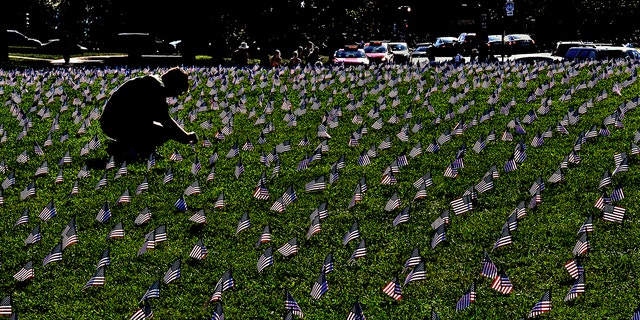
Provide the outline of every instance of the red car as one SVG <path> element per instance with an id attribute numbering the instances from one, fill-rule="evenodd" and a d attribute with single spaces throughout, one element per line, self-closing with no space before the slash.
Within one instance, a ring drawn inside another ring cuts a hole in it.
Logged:
<path id="1" fill-rule="evenodd" d="M 369 59 L 371 63 L 379 64 L 382 63 L 389 63 L 393 62 L 394 55 L 386 43 L 381 41 L 374 41 L 370 42 L 364 44 L 364 51 L 366 55 Z"/>

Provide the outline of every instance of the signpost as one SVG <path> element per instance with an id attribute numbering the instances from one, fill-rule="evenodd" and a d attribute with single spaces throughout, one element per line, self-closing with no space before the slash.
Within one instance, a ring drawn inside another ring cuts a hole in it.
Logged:
<path id="1" fill-rule="evenodd" d="M 512 0 L 507 0 L 505 6 L 506 16 L 508 17 L 512 17 L 514 12 L 514 1 Z"/>

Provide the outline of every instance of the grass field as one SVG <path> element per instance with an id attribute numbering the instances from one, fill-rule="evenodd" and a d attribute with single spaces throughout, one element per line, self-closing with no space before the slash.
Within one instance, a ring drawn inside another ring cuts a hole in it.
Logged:
<path id="1" fill-rule="evenodd" d="M 194 147 L 171 142 L 159 149 L 164 158 L 130 163 L 109 163 L 105 139 L 96 120 L 111 91 L 130 77 L 163 70 L 152 68 L 73 67 L 0 69 L 0 90 L 4 103 L 0 111 L 0 182 L 12 180 L 3 186 L 0 225 L 0 297 L 10 297 L 12 309 L 24 319 L 128 319 L 137 311 L 148 288 L 158 280 L 160 296 L 147 299 L 156 319 L 211 319 L 219 303 L 227 319 L 280 319 L 285 313 L 285 293 L 290 292 L 307 319 L 345 319 L 358 301 L 367 319 L 430 319 L 433 311 L 443 319 L 516 319 L 526 317 L 546 291 L 550 291 L 551 311 L 537 317 L 552 319 L 629 319 L 638 305 L 639 224 L 637 146 L 640 124 L 635 108 L 640 94 L 635 61 L 609 61 L 544 65 L 387 66 L 353 70 L 336 67 L 267 70 L 184 66 L 191 76 L 192 90 L 170 103 L 172 114 L 190 131 L 194 129 L 202 140 Z M 484 252 L 513 285 L 508 295 L 493 288 L 494 278 L 481 275 Z M 316 300 L 310 294 L 329 254 L 334 259 L 333 270 L 325 274 L 329 290 Z M 78 241 L 61 250 L 63 259 L 43 265 L 43 260 L 74 233 L 62 233 L 74 218 Z M 95 268 L 107 248 L 111 264 L 103 267 L 105 284 L 85 287 L 99 269 Z M 581 261 L 584 288 L 565 268 L 565 264 L 576 257 Z M 396 276 L 403 296 L 398 302 L 381 290 Z M 455 307 L 473 283 L 476 299 L 461 311 Z M 178 259 L 181 277 L 167 284 L 162 278 Z M 29 262 L 33 262 L 33 278 L 18 282 L 14 277 Z M 598 209 L 594 205 L 601 196 L 617 195 L 623 189 L 625 195 Z M 215 285 L 230 270 L 235 286 L 223 291 Z M 189 256 L 199 239 L 209 253 L 201 260 Z M 298 251 L 286 257 L 278 250 L 291 240 L 297 240 Z M 258 272 L 259 257 L 272 251 L 273 264 Z M 266 201 L 253 197 L 260 180 L 270 195 Z M 449 223 L 435 231 L 431 226 L 449 210 Z M 324 179 L 326 188 L 307 192 L 306 184 Z M 125 236 L 108 239 L 109 233 L 121 222 Z M 40 227 L 41 240 L 27 246 L 24 241 Z M 366 165 L 358 164 L 367 151 L 378 154 Z M 267 225 L 271 233 L 270 242 L 258 243 Z M 511 157 L 524 154 L 509 171 L 504 169 Z M 367 188 L 355 203 L 350 203 L 365 180 Z M 138 225 L 136 217 L 151 211 L 151 219 Z M 578 232 L 590 216 L 594 230 Z M 394 219 L 408 212 L 408 220 L 394 226 Z M 327 212 L 314 221 L 314 212 L 326 205 Z M 36 193 L 21 199 L 32 182 Z M 167 240 L 152 235 L 165 227 Z M 544 142 L 534 147 L 532 140 L 545 134 Z M 238 228 L 245 213 L 250 226 Z M 186 210 L 178 210 L 176 201 L 185 200 Z M 296 198 L 287 204 L 287 192 L 295 192 Z M 344 243 L 349 230 L 359 235 Z M 190 220 L 204 214 L 206 224 Z M 469 212 L 461 212 L 458 203 L 463 200 Z M 559 182 L 548 181 L 556 173 L 563 177 Z M 536 182 L 543 183 L 536 203 Z M 98 219 L 108 207 L 110 219 Z M 457 165 L 457 175 L 444 176 Z M 432 177 L 421 187 L 416 180 Z M 118 202 L 128 193 L 131 202 Z M 479 182 L 494 183 L 484 190 Z M 174 180 L 165 183 L 169 170 Z M 190 186 L 201 190 L 189 195 Z M 507 131 L 514 139 L 502 139 Z M 590 246 L 579 251 L 579 243 Z"/>

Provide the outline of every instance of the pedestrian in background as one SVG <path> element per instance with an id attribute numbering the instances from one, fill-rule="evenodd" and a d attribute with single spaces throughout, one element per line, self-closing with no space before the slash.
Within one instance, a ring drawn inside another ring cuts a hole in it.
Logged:
<path id="1" fill-rule="evenodd" d="M 239 67 L 245 67 L 249 65 L 250 54 L 249 53 L 249 47 L 247 43 L 245 42 L 241 42 L 241 43 L 237 49 L 233 52 L 232 61 L 233 65 Z"/>

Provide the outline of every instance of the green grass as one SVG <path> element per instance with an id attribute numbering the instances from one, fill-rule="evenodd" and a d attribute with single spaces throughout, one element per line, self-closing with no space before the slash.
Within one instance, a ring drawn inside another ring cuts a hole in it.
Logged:
<path id="1" fill-rule="evenodd" d="M 126 79 L 125 70 L 68 68 L 21 71 L 4 69 L 0 74 L 4 107 L 0 109 L 0 121 L 8 139 L 0 145 L 7 168 L 0 181 L 15 171 L 16 184 L 2 192 L 4 199 L 0 221 L 0 296 L 12 296 L 14 310 L 24 319 L 127 319 L 150 284 L 161 279 L 172 262 L 182 258 L 182 277 L 171 284 L 161 283 L 160 298 L 149 300 L 158 319 L 210 319 L 215 305 L 205 306 L 224 271 L 232 269 L 237 288 L 223 292 L 222 304 L 228 319 L 278 319 L 284 312 L 284 296 L 287 289 L 299 303 L 307 319 L 345 319 L 356 300 L 361 302 L 367 319 L 422 319 L 437 311 L 442 319 L 514 319 L 526 316 L 545 291 L 551 289 L 553 310 L 542 318 L 563 319 L 630 318 L 638 303 L 638 203 L 638 172 L 636 155 L 630 155 L 630 171 L 616 174 L 605 192 L 620 184 L 627 196 L 617 204 L 627 209 L 623 223 L 606 222 L 593 204 L 603 191 L 597 187 L 604 170 L 614 170 L 613 154 L 628 151 L 640 124 L 636 110 L 629 110 L 623 120 L 624 128 L 609 127 L 611 135 L 588 139 L 579 152 L 583 162 L 565 168 L 566 180 L 556 184 L 547 183 L 540 204 L 518 221 L 511 245 L 491 250 L 508 216 L 521 201 L 530 202 L 529 188 L 539 176 L 545 181 L 571 151 L 578 134 L 598 125 L 621 105 L 640 96 L 636 81 L 616 95 L 611 88 L 637 72 L 637 65 L 605 62 L 578 66 L 568 64 L 542 67 L 523 89 L 516 86 L 526 72 L 533 74 L 532 66 L 506 70 L 495 115 L 442 145 L 439 153 L 425 153 L 409 161 L 396 176 L 397 185 L 381 185 L 382 173 L 404 149 L 408 152 L 419 141 L 425 149 L 431 141 L 463 119 L 468 123 L 488 109 L 487 99 L 498 87 L 499 66 L 481 71 L 394 66 L 366 69 L 309 69 L 256 71 L 194 67 L 189 70 L 196 87 L 177 100 L 174 116 L 184 121 L 185 127 L 214 142 L 214 147 L 192 147 L 171 142 L 159 149 L 164 156 L 148 171 L 145 162 L 127 164 L 128 174 L 114 180 L 118 167 L 107 170 L 106 140 L 95 119 L 87 120 L 85 134 L 78 133 L 84 121 L 106 101 L 95 97 L 102 92 L 107 94 Z M 500 172 L 493 189 L 479 195 L 471 212 L 454 217 L 446 230 L 447 241 L 432 249 L 432 222 L 470 187 L 478 182 L 493 164 Z M 586 274 L 586 292 L 573 301 L 562 301 L 574 282 L 562 266 L 571 259 L 579 227 L 592 214 L 595 232 L 588 234 L 592 249 L 582 258 Z M 525 102 L 531 91 L 554 78 L 556 84 L 543 95 L 553 101 L 550 112 L 526 127 L 527 135 L 515 134 L 512 143 L 499 140 L 508 122 L 540 107 L 541 99 Z M 380 289 L 396 275 L 404 283 L 403 266 L 414 248 L 419 248 L 425 263 L 426 279 L 403 285 L 403 299 L 395 302 Z M 605 90 L 610 97 L 594 104 L 564 136 L 556 132 L 539 147 L 529 145 L 534 134 L 558 123 L 569 112 Z M 339 126 L 330 129 L 329 151 L 302 172 L 295 167 L 321 143 L 315 132 L 323 117 L 340 109 Z M 483 250 L 487 249 L 494 263 L 508 275 L 515 288 L 509 296 L 491 290 L 491 280 L 480 275 Z M 63 260 L 42 267 L 42 260 L 61 239 L 61 232 L 73 216 L 77 221 L 79 243 L 64 249 Z M 321 175 L 328 177 L 331 165 L 344 155 L 346 164 L 337 181 L 322 192 L 305 192 L 304 184 Z M 275 264 L 258 274 L 255 263 L 269 244 L 254 247 L 265 225 L 271 225 Z M 335 271 L 326 275 L 330 290 L 316 302 L 309 295 L 327 253 L 335 258 Z M 294 149 L 279 155 L 282 169 L 277 177 L 271 177 L 273 167 L 259 163 L 260 150 L 266 153 L 288 139 Z M 101 252 L 109 247 L 112 263 L 106 269 L 106 285 L 81 291 L 93 274 Z M 168 241 L 137 257 L 146 233 L 161 225 L 167 226 Z M 323 202 L 328 202 L 329 216 L 321 221 L 322 231 L 306 240 L 310 213 Z M 392 147 L 379 153 L 369 166 L 361 167 L 355 162 L 360 153 L 390 136 Z M 224 158 L 235 142 L 241 147 L 248 138 L 255 145 L 254 151 L 239 151 L 246 170 L 238 180 L 233 174 L 238 158 Z M 512 173 L 502 169 L 520 138 L 527 144 L 527 159 Z M 247 110 L 234 113 L 233 133 L 218 142 L 213 135 L 223 127 L 220 114 L 243 106 Z M 442 175 L 463 143 L 467 146 L 463 167 L 455 180 Z M 269 105 L 274 111 L 264 115 L 275 127 L 262 146 L 256 142 L 263 126 L 253 124 Z M 355 148 L 347 145 L 350 134 L 363 126 L 350 122 L 355 114 L 362 115 L 369 131 Z M 299 198 L 279 214 L 269 208 L 291 185 Z M 456 302 L 474 280 L 478 297 L 468 310 L 455 311 Z M 188 212 L 180 212 L 172 205 L 197 178 L 203 193 L 186 197 Z M 416 191 L 412 183 L 429 171 L 434 181 L 427 189 L 427 198 L 412 201 Z M 437 115 L 474 101 L 468 111 L 438 125 L 430 125 Z M 271 196 L 267 202 L 252 198 L 252 194 L 263 170 Z M 291 102 L 291 112 L 305 105 L 307 113 L 298 117 L 296 127 L 286 127 L 284 101 Z M 395 136 L 406 122 L 412 127 L 420 118 L 425 127 L 403 143 Z M 36 278 L 18 284 L 11 276 L 32 259 Z M 347 208 L 359 178 L 367 178 L 369 189 L 353 208 Z M 202 262 L 189 258 L 189 251 L 201 237 L 210 253 Z M 575 91 L 568 102 L 558 99 L 566 90 L 604 74 L 594 87 Z M 299 254 L 285 258 L 275 250 L 294 237 L 298 237 Z M 493 128 L 499 137 L 478 154 L 470 148 Z M 376 121 L 366 115 L 372 108 L 381 106 L 380 97 L 386 102 L 380 114 L 385 123 L 380 131 L 370 127 Z M 24 239 L 37 224 L 41 224 L 43 241 L 25 248 Z M 357 219 L 362 237 L 343 246 L 343 236 Z M 40 221 L 39 212 L 53 199 L 59 215 L 47 221 Z M 347 262 L 360 239 L 366 239 L 367 255 L 351 263 Z M 79 150 L 97 134 L 103 146 L 82 157 Z M 393 228 L 393 218 L 410 203 L 410 221 Z M 136 227 L 133 219 L 146 207 L 154 213 L 149 223 Z M 109 203 L 113 217 L 104 224 L 94 219 L 105 202 Z M 22 127 L 19 109 L 33 123 L 23 140 L 15 140 Z M 401 208 L 390 212 L 382 210 L 395 191 L 403 202 Z M 115 223 L 123 222 L 125 238 L 105 240 Z M 251 227 L 236 235 L 237 222 L 245 211 L 250 215 Z M 22 201 L 18 193 L 34 180 L 38 194 Z M 200 208 L 206 212 L 207 224 L 197 225 L 187 219 Z M 54 141 L 41 156 L 34 153 L 34 143 L 43 146 L 50 132 Z M 394 114 L 401 117 L 410 107 L 413 117 L 394 124 L 385 122 Z M 217 151 L 219 158 L 214 164 L 215 180 L 205 181 L 211 169 L 207 160 Z M 31 222 L 14 228 L 14 222 L 28 208 Z M 515 97 L 516 103 L 507 116 L 499 113 L 500 106 Z M 34 178 L 34 171 L 47 160 L 50 174 Z M 126 189 L 132 193 L 131 204 L 114 204 Z M 195 177 L 189 170 L 196 156 L 204 167 Z M 134 191 L 146 176 L 151 187 L 139 196 Z M 467 80 L 458 88 L 442 89 L 446 80 L 451 85 L 456 78 Z M 166 185 L 161 180 L 170 167 L 176 178 Z M 450 95 L 463 93 L 468 84 L 467 93 L 453 105 L 448 102 Z M 71 165 L 57 165 L 68 150 L 73 158 Z M 25 150 L 31 158 L 27 164 L 19 164 L 15 160 Z M 78 179 L 77 174 L 85 164 L 91 171 L 90 177 Z M 106 171 L 108 185 L 95 191 L 96 184 Z M 212 208 L 220 193 L 227 204 L 221 209 Z M 185 158 L 180 163 L 167 159 L 176 150 Z M 488 78 L 489 87 L 474 86 L 474 79 Z M 191 123 L 189 116 L 201 102 L 204 106 Z M 312 141 L 308 147 L 297 146 L 305 134 Z M 75 180 L 81 193 L 68 197 Z M 60 169 L 65 177 L 63 183 L 53 183 Z M 61 129 L 49 131 L 57 115 Z M 214 129 L 201 129 L 200 124 L 210 120 Z M 60 143 L 59 139 L 66 129 L 71 139 Z M 38 111 L 50 110 L 51 117 L 40 118 Z M 64 95 L 46 95 L 61 86 Z M 130 75 L 142 75 L 143 69 L 132 69 Z M 438 91 L 428 94 L 439 77 Z M 388 94 L 396 87 L 399 93 L 396 99 Z M 363 103 L 355 112 L 348 108 Z M 254 107 L 257 116 L 248 118 Z"/>

